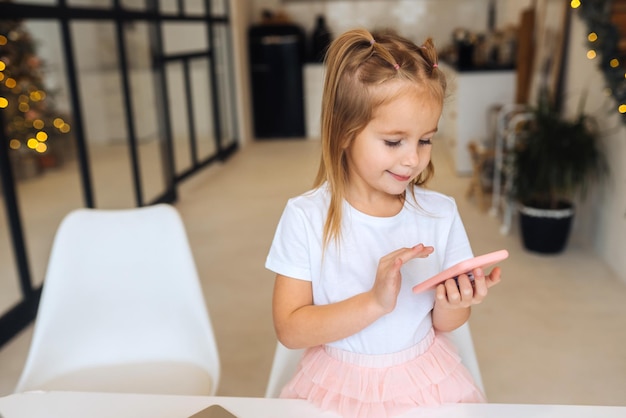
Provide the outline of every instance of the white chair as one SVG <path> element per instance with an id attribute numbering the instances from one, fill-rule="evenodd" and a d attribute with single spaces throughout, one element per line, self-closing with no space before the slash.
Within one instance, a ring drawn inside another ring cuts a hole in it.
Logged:
<path id="1" fill-rule="evenodd" d="M 298 363 L 304 353 L 305 349 L 290 349 L 286 347 L 281 343 L 277 342 L 275 353 L 265 395 L 266 398 L 278 398 L 282 389 L 294 375 L 296 371 Z"/>
<path id="2" fill-rule="evenodd" d="M 454 343 L 458 350 L 459 355 L 461 358 L 462 362 L 471 374 L 476 384 L 485 395 L 485 390 L 480 369 L 475 350 L 468 321 L 464 324 L 455 330 L 448 333 L 447 334 L 450 340 Z"/>
<path id="3" fill-rule="evenodd" d="M 160 204 L 149 207 L 119 210 L 78 209 L 67 215 L 60 225 L 54 240 L 44 283 L 30 348 L 25 365 L 15 391 L 54 390 L 201 395 L 215 395 L 219 381 L 220 365 L 216 342 L 191 251 L 181 218 L 172 206 Z"/>
<path id="4" fill-rule="evenodd" d="M 282 389 L 296 372 L 298 362 L 302 356 L 304 351 L 303 349 L 292 350 L 287 348 L 278 341 L 276 348 L 272 367 L 265 395 L 268 398 L 278 398 Z M 484 387 L 470 331 L 469 325 L 467 322 L 457 329 L 448 333 L 449 339 L 457 346 L 462 362 L 470 372 L 479 388 L 485 393 Z"/>

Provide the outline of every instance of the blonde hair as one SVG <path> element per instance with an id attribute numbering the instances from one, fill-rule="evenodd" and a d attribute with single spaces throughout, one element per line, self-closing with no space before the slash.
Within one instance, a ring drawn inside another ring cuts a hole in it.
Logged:
<path id="1" fill-rule="evenodd" d="M 436 51 L 431 38 L 427 39 L 423 45 L 419 46 L 391 31 L 371 33 L 363 29 L 356 29 L 344 33 L 333 41 L 329 47 L 325 58 L 326 72 L 322 101 L 321 128 L 322 154 L 318 172 L 313 186 L 317 188 L 327 182 L 331 197 L 324 229 L 324 247 L 332 240 L 338 241 L 340 236 L 342 213 L 342 203 L 345 196 L 347 184 L 347 164 L 345 150 L 351 142 L 368 124 L 376 108 L 391 99 L 389 90 L 383 88 L 388 81 L 401 80 L 415 85 L 418 91 L 429 94 L 433 99 L 443 103 L 446 86 L 445 75 L 438 68 Z M 413 181 L 412 185 L 424 185 L 434 175 L 434 167 L 431 161 L 427 168 Z"/>

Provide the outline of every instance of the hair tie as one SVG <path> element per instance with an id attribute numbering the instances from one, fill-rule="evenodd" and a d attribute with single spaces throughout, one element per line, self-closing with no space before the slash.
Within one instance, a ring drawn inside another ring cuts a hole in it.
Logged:
<path id="1" fill-rule="evenodd" d="M 439 64 L 435 63 L 431 66 L 434 68 L 438 68 L 438 65 Z"/>
<path id="2" fill-rule="evenodd" d="M 393 65 L 396 70 L 399 70 L 400 66 L 400 65 L 396 63 Z"/>

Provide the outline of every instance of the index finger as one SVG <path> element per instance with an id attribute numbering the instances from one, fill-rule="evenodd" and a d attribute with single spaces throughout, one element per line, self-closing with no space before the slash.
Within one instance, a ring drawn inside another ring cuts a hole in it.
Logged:
<path id="1" fill-rule="evenodd" d="M 415 246 L 410 248 L 405 248 L 401 249 L 397 255 L 402 262 L 404 264 L 412 259 L 417 258 L 424 258 L 431 254 L 434 250 L 434 247 L 430 246 L 424 246 L 423 244 L 419 244 Z"/>

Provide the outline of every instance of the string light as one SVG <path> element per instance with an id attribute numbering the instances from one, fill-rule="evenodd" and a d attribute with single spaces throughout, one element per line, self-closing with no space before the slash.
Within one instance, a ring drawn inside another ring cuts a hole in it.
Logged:
<path id="1" fill-rule="evenodd" d="M 55 118 L 53 121 L 53 125 L 58 129 L 60 129 L 63 124 L 65 123 L 62 118 Z"/>
<path id="2" fill-rule="evenodd" d="M 594 59 L 600 54 L 598 65 L 604 74 L 607 86 L 604 92 L 614 98 L 618 104 L 617 108 L 622 116 L 626 116 L 626 74 L 620 70 L 624 63 L 619 59 L 620 53 L 618 46 L 620 35 L 615 23 L 611 18 L 610 0 L 594 1 L 583 2 L 578 0 L 572 0 L 569 5 L 573 8 L 579 8 L 580 15 L 586 22 L 589 29 L 587 36 L 590 48 L 586 53 L 587 59 Z M 626 117 L 622 120 L 626 123 Z"/>
<path id="3" fill-rule="evenodd" d="M 7 78 L 5 82 L 5 86 L 10 89 L 12 89 L 17 86 L 17 84 L 16 80 L 10 77 L 8 78 Z"/>
<path id="4" fill-rule="evenodd" d="M 2 97 L 0 97 L 0 108 L 5 108 L 7 107 L 9 102 L 8 101 L 6 98 Z"/>
<path id="5" fill-rule="evenodd" d="M 32 91 L 29 96 L 31 101 L 37 102 L 43 99 L 43 96 L 42 96 L 40 91 Z"/>
<path id="6" fill-rule="evenodd" d="M 27 142 L 27 147 L 31 149 L 36 149 L 36 148 L 39 143 L 35 138 L 29 138 Z"/>

